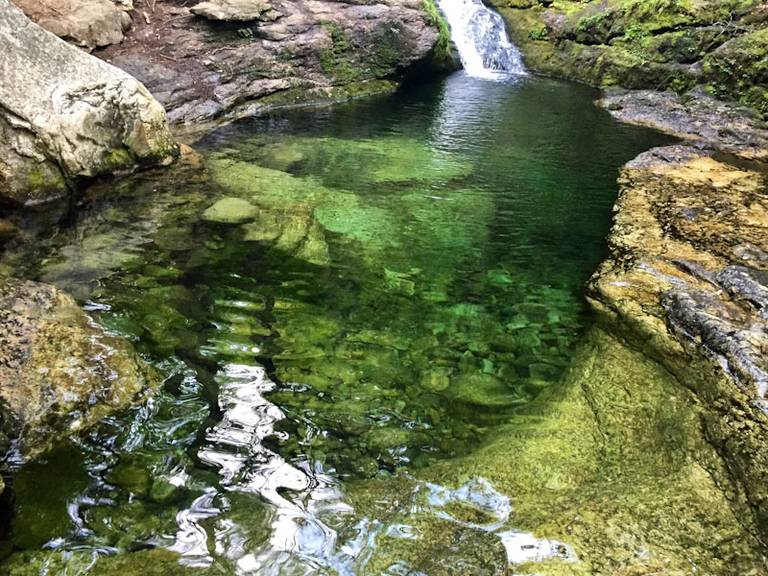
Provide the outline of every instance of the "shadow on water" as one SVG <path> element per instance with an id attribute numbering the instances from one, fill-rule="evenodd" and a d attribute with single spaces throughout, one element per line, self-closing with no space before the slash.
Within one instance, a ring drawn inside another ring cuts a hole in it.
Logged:
<path id="1" fill-rule="evenodd" d="M 24 550 L 51 549 L 32 560 L 50 566 L 87 567 L 93 556 L 164 547 L 181 554 L 186 565 L 238 574 L 365 573 L 383 540 L 419 538 L 404 526 L 385 522 L 385 510 L 401 507 L 450 519 L 456 506 L 470 505 L 479 517 L 460 521 L 498 535 L 497 545 L 521 537 L 504 531 L 510 499 L 479 478 L 455 489 L 417 481 L 420 471 L 473 451 L 513 414 L 559 380 L 588 321 L 581 295 L 583 284 L 603 255 L 618 167 L 639 152 L 667 140 L 650 132 L 618 125 L 590 103 L 597 94 L 583 87 L 526 77 L 498 84 L 457 74 L 439 83 L 414 87 L 408 91 L 338 107 L 286 112 L 221 128 L 198 143 L 208 169 L 178 178 L 139 176 L 89 200 L 72 223 L 33 245 L 11 246 L 3 262 L 20 274 L 52 282 L 74 292 L 102 324 L 126 336 L 168 379 L 151 403 L 109 420 L 71 449 L 81 457 L 65 469 L 53 458 L 17 476 L 18 513 L 13 524 L 14 545 Z M 65 475 L 55 496 L 37 501 L 24 486 L 38 474 Z M 355 490 L 371 480 L 381 486 L 380 499 L 367 507 L 351 506 Z M 484 573 L 494 573 L 505 551 L 501 547 Z M 408 573 L 395 560 L 386 574 Z"/>

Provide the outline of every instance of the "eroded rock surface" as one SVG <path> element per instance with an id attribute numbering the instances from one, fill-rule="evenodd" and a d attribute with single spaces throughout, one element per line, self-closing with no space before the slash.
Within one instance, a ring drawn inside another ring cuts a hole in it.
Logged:
<path id="1" fill-rule="evenodd" d="M 431 56 L 439 40 L 439 31 L 420 0 L 387 0 L 375 3 L 322 0 L 275 0 L 245 3 L 234 0 L 212 0 L 192 6 L 183 3 L 159 0 L 152 11 L 141 6 L 133 15 L 133 28 L 122 43 L 99 51 L 98 55 L 130 73 L 143 82 L 165 107 L 172 122 L 197 122 L 250 115 L 267 107 L 346 97 L 389 89 L 408 67 Z"/>
<path id="2" fill-rule="evenodd" d="M 71 434 L 88 427 L 111 412 L 128 406 L 154 381 L 154 375 L 139 359 L 126 341 L 107 334 L 88 317 L 72 298 L 49 285 L 0 277 L 0 401 L 5 409 L 0 422 L 11 422 L 3 436 L 19 436 L 21 454 L 26 457 L 34 457 Z"/>
<path id="3" fill-rule="evenodd" d="M 65 42 L 34 24 L 17 8 L 7 0 L 0 0 L 0 79 L 0 200 L 21 205 L 32 205 L 67 196 L 80 179 L 132 169 L 136 166 L 170 162 L 178 150 L 169 132 L 163 108 L 140 83 L 125 73 Z"/>
<path id="4" fill-rule="evenodd" d="M 732 110 L 706 124 L 697 113 L 709 104 L 691 104 L 689 120 L 683 121 L 684 107 L 676 106 L 675 113 L 668 119 L 662 106 L 654 117 L 643 105 L 648 95 L 640 93 L 637 106 L 627 103 L 625 108 L 644 110 L 643 123 L 690 136 L 697 141 L 650 150 L 626 165 L 620 176 L 620 193 L 610 243 L 611 255 L 592 280 L 591 295 L 594 306 L 618 331 L 660 361 L 694 392 L 702 406 L 705 434 L 724 459 L 733 478 L 744 488 L 744 495 L 755 515 L 764 540 L 768 534 L 768 492 L 764 480 L 768 471 L 768 324 L 766 317 L 768 286 L 768 172 L 765 164 L 753 158 L 765 158 L 765 126 Z M 708 136 L 714 128 L 724 139 Z"/>
<path id="5" fill-rule="evenodd" d="M 721 150 L 734 153 L 746 158 L 763 159 L 768 158 L 768 125 L 754 111 L 717 100 L 699 91 L 695 91 L 682 96 L 672 92 L 660 92 L 651 90 L 633 91 L 615 89 L 610 91 L 597 103 L 608 110 L 614 117 L 623 122 L 650 127 L 690 141 L 694 141 Z"/>

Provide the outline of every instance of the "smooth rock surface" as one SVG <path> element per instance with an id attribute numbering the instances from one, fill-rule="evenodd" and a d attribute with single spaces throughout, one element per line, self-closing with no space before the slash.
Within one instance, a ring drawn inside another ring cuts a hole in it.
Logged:
<path id="1" fill-rule="evenodd" d="M 65 42 L 31 22 L 22 12 L 7 0 L 0 0 L 0 79 L 0 200 L 19 205 L 32 205 L 68 196 L 80 180 L 119 171 L 131 170 L 138 166 L 170 162 L 177 153 L 177 148 L 169 132 L 163 108 L 139 82 L 125 73 Z"/>
<path id="2" fill-rule="evenodd" d="M 209 0 L 198 4 L 190 9 L 192 13 L 212 20 L 227 21 L 274 21 L 282 15 L 279 12 L 273 9 L 270 3 L 262 0 Z"/>
<path id="3" fill-rule="evenodd" d="M 0 277 L 0 403 L 5 409 L 5 417 L 0 417 L 0 422 L 12 422 L 9 434 L 21 437 L 19 446 L 22 457 L 34 457 L 70 435 L 88 427 L 110 413 L 128 406 L 154 382 L 154 374 L 138 358 L 130 345 L 123 339 L 107 334 L 88 317 L 72 298 L 49 285 Z"/>

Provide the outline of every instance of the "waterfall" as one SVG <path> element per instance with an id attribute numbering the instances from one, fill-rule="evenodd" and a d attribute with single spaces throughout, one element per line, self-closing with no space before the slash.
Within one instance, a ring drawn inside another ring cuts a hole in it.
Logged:
<path id="1" fill-rule="evenodd" d="M 525 74 L 525 69 L 519 51 L 510 41 L 502 17 L 485 6 L 481 0 L 437 0 L 439 6 L 450 26 L 452 38 L 457 47 L 464 68 L 470 76 L 494 79 L 512 74 Z"/>

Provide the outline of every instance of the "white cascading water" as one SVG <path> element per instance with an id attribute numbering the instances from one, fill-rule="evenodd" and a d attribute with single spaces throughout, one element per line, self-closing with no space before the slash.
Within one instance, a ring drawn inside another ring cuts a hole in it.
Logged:
<path id="1" fill-rule="evenodd" d="M 481 0 L 436 0 L 450 27 L 452 39 L 456 45 L 465 71 L 471 76 L 483 78 L 494 79 L 513 74 L 526 74 L 519 50 L 513 45 L 507 34 L 504 22 L 501 16 L 484 5 Z"/>

